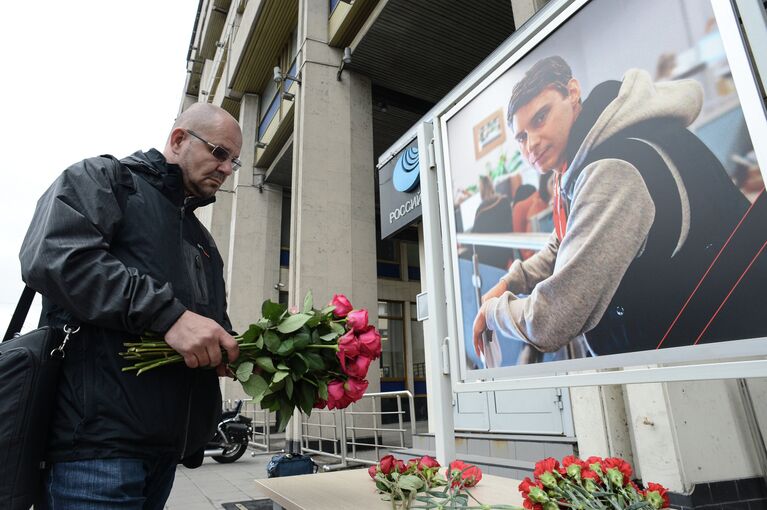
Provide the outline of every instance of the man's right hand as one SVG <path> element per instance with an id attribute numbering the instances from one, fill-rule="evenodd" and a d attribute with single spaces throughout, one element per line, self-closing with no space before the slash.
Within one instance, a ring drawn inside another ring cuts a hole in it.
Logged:
<path id="1" fill-rule="evenodd" d="M 165 340 L 169 346 L 183 356 L 186 365 L 191 368 L 203 367 L 207 366 L 218 367 L 222 361 L 221 348 L 227 352 L 228 363 L 236 360 L 239 354 L 239 346 L 234 338 L 215 321 L 190 311 L 185 311 L 165 334 Z"/>
<path id="2" fill-rule="evenodd" d="M 508 290 L 505 281 L 501 280 L 493 287 L 486 293 L 482 296 L 481 301 L 483 305 L 486 302 L 490 299 L 495 297 L 499 297 Z"/>

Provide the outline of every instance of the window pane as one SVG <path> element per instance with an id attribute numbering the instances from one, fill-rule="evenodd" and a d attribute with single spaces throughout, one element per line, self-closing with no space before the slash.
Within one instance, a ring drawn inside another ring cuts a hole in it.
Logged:
<path id="1" fill-rule="evenodd" d="M 405 375 L 404 362 L 404 329 L 402 320 L 384 319 L 379 318 L 379 331 L 381 335 L 382 347 L 382 355 L 380 359 L 381 375 L 382 378 L 391 378 L 404 379 Z"/>
<path id="2" fill-rule="evenodd" d="M 412 350 L 413 362 L 413 375 L 416 380 L 425 378 L 425 360 L 424 343 L 423 326 L 421 322 L 412 319 L 411 324 Z"/>

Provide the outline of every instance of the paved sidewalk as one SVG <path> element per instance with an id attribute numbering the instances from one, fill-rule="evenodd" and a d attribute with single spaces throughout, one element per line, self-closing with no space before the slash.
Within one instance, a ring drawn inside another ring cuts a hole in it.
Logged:
<path id="1" fill-rule="evenodd" d="M 165 508 L 169 510 L 222 510 L 222 503 L 237 502 L 266 498 L 257 488 L 253 480 L 260 478 L 266 478 L 266 466 L 272 455 L 258 454 L 253 458 L 248 451 L 243 457 L 231 464 L 221 464 L 207 457 L 201 467 L 192 470 L 179 466 L 176 473 L 176 477 L 172 491 Z"/>

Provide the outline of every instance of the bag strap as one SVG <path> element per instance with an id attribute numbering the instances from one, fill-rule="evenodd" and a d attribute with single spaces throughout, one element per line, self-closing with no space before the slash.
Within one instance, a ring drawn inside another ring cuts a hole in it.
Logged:
<path id="1" fill-rule="evenodd" d="M 15 309 L 7 330 L 3 338 L 4 341 L 14 338 L 15 335 L 20 332 L 26 319 L 27 315 L 36 292 L 28 286 L 25 286 L 20 297 L 17 305 Z"/>

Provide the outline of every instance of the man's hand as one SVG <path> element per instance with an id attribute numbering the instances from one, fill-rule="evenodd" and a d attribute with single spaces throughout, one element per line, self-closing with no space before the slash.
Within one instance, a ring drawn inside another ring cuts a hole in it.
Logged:
<path id="1" fill-rule="evenodd" d="M 495 297 L 499 297 L 508 290 L 505 281 L 501 280 L 485 294 L 481 297 L 482 305 L 490 299 Z"/>
<path id="2" fill-rule="evenodd" d="M 185 311 L 167 332 L 165 336 L 165 340 L 169 346 L 182 355 L 187 366 L 193 368 L 210 366 L 219 367 L 222 363 L 221 349 L 226 350 L 229 363 L 236 360 L 239 354 L 239 347 L 235 339 L 218 324 L 212 320 L 190 311 Z"/>
<path id="3" fill-rule="evenodd" d="M 484 345 L 482 336 L 484 331 L 487 329 L 486 318 L 487 307 L 483 297 L 483 302 L 474 321 L 473 330 L 473 337 L 475 352 L 478 357 L 484 354 Z"/>

